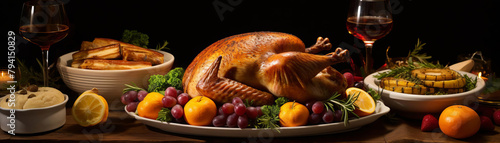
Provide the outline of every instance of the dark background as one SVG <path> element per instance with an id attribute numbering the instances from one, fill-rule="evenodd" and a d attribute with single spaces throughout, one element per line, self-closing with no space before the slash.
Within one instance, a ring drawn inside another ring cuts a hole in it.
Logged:
<path id="1" fill-rule="evenodd" d="M 65 0 L 67 13 L 70 23 L 70 33 L 65 39 L 50 48 L 50 63 L 55 62 L 58 57 L 69 52 L 78 50 L 81 42 L 85 40 L 90 41 L 97 37 L 120 39 L 124 29 L 137 30 L 150 36 L 149 48 L 153 48 L 165 40 L 169 42 L 167 51 L 173 54 L 176 58 L 174 66 L 186 67 L 199 52 L 212 43 L 225 37 L 246 32 L 261 31 L 275 31 L 288 33 L 298 36 L 308 46 L 313 44 L 318 36 L 329 37 L 334 47 L 340 47 L 349 49 L 354 57 L 360 53 L 364 53 L 364 47 L 361 41 L 348 34 L 345 25 L 349 0 L 296 1 L 232 0 L 175 1 L 166 0 L 160 1 L 154 0 L 124 1 L 120 0 Z M 418 38 L 427 44 L 422 51 L 433 57 L 432 61 L 438 61 L 443 64 L 453 64 L 457 62 L 458 55 L 465 55 L 480 51 L 488 58 L 492 60 L 493 71 L 499 72 L 498 63 L 500 58 L 497 54 L 499 33 L 498 12 L 494 10 L 492 0 L 466 1 L 433 1 L 411 0 L 391 0 L 394 26 L 391 32 L 386 37 L 376 41 L 374 48 L 375 67 L 381 66 L 385 61 L 385 49 L 391 45 L 390 57 L 401 57 L 406 56 L 416 43 Z M 15 0 L 2 1 L 2 35 L 4 35 L 4 47 L 7 47 L 7 31 L 13 31 L 18 33 L 19 19 L 23 1 Z M 30 43 L 18 36 L 16 41 L 17 47 L 16 57 L 25 60 L 35 66 L 35 58 L 41 59 L 40 48 Z M 215 9 L 224 9 L 219 5 L 225 5 L 227 9 L 220 18 Z M 6 68 L 7 58 L 2 58 L 0 67 Z M 6 48 L 2 48 L 1 55 L 6 55 Z M 214 8 L 214 2 L 220 6 Z"/>

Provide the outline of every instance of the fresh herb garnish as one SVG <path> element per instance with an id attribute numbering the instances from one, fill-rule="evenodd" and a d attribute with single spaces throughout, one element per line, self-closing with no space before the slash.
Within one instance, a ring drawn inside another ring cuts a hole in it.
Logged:
<path id="1" fill-rule="evenodd" d="M 143 88 L 139 87 L 134 83 L 131 83 L 134 85 L 124 84 L 126 87 L 127 88 L 124 88 L 122 92 L 125 93 L 129 91 L 138 91 L 145 90 Z"/>
<path id="2" fill-rule="evenodd" d="M 156 120 L 162 121 L 165 122 L 169 122 L 173 120 L 174 119 L 172 115 L 171 114 L 171 110 L 167 108 L 163 108 L 159 111 L 158 116 Z"/>
<path id="3" fill-rule="evenodd" d="M 165 40 L 162 46 L 161 46 L 158 44 L 155 49 L 155 50 L 159 51 L 165 49 L 171 50 L 169 49 L 171 48 L 166 47 L 168 44 L 169 43 Z"/>
<path id="4" fill-rule="evenodd" d="M 429 59 L 433 57 L 429 56 L 425 53 L 420 54 L 419 52 L 422 50 L 424 45 L 426 45 L 426 43 L 421 43 L 420 39 L 418 39 L 417 42 L 413 51 L 409 52 L 408 57 L 411 58 L 415 58 L 419 60 L 420 62 L 427 63 L 427 59 Z"/>
<path id="5" fill-rule="evenodd" d="M 278 132 L 280 132 L 279 129 L 279 121 L 280 121 L 279 117 L 280 107 L 287 102 L 288 102 L 288 99 L 284 97 L 279 97 L 279 98 L 275 100 L 275 104 L 273 105 L 265 105 L 261 107 L 261 109 L 262 113 L 264 114 L 256 119 L 256 123 L 254 126 L 257 128 L 267 128 L 274 129 Z"/>
<path id="6" fill-rule="evenodd" d="M 477 77 L 473 79 L 465 74 L 464 74 L 463 78 L 464 77 L 466 81 L 466 83 L 465 87 L 466 91 L 469 91 L 475 88 L 476 86 L 477 81 Z"/>
<path id="7" fill-rule="evenodd" d="M 354 104 L 354 103 L 357 99 L 360 93 L 353 95 L 347 95 L 349 96 L 345 99 L 343 100 L 336 98 L 338 97 L 342 94 L 336 93 L 334 95 L 325 101 L 324 102 L 325 106 L 327 109 L 328 110 L 335 111 L 336 108 L 339 108 L 342 112 L 342 118 L 344 122 L 344 126 L 348 126 L 349 124 L 349 120 L 348 118 L 350 113 L 356 117 L 359 118 L 359 116 L 353 112 L 356 107 Z"/>
<path id="8" fill-rule="evenodd" d="M 121 41 L 126 42 L 124 43 L 129 43 L 140 47 L 147 48 L 147 47 L 149 43 L 149 36 L 146 34 L 139 32 L 136 30 L 126 30 L 128 29 L 124 30 Z"/>

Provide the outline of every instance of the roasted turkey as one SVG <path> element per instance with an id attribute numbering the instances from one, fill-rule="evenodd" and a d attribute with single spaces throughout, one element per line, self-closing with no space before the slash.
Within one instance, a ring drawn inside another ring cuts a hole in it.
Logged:
<path id="1" fill-rule="evenodd" d="M 183 78 L 183 85 L 184 91 L 193 97 L 200 96 L 205 96 L 210 98 L 219 103 L 230 102 L 233 97 L 239 97 L 244 100 L 253 101 L 254 105 L 272 104 L 275 97 L 285 97 L 300 102 L 304 102 L 327 99 L 337 92 L 341 93 L 345 91 L 347 84 L 342 74 L 330 66 L 334 64 L 346 61 L 345 56 L 348 51 L 338 48 L 333 52 L 326 55 L 318 55 L 314 54 L 324 50 L 331 50 L 331 45 L 328 38 L 318 37 L 316 44 L 308 48 L 306 48 L 303 42 L 295 36 L 290 34 L 274 32 L 252 32 L 232 36 L 225 38 L 214 43 L 199 53 L 187 68 Z"/>

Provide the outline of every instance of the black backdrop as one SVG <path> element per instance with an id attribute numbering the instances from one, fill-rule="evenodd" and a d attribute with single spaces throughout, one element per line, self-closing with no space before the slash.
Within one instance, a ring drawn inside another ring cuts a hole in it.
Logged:
<path id="1" fill-rule="evenodd" d="M 50 54 L 50 63 L 55 62 L 57 57 L 69 52 L 78 50 L 81 41 L 86 40 L 90 41 L 95 37 L 102 37 L 120 39 L 124 29 L 138 30 L 150 36 L 150 47 L 154 47 L 165 40 L 169 42 L 168 47 L 172 50 L 165 50 L 175 55 L 175 66 L 187 67 L 196 54 L 212 43 L 227 36 L 254 31 L 276 31 L 294 34 L 303 40 L 306 45 L 312 45 L 318 36 L 329 37 L 333 45 L 348 49 L 355 54 L 364 52 L 364 47 L 359 40 L 348 34 L 345 24 L 349 0 L 288 1 L 242 0 L 207 0 L 201 1 L 139 0 L 133 1 L 111 0 L 65 0 L 67 14 L 71 24 L 70 34 L 65 39 L 51 47 Z M 466 1 L 391 0 L 393 10 L 394 26 L 391 32 L 385 37 L 375 42 L 374 49 L 375 66 L 381 66 L 385 60 L 385 49 L 391 45 L 390 57 L 406 56 L 416 43 L 418 37 L 427 44 L 423 51 L 433 56 L 433 60 L 437 60 L 444 64 L 456 64 L 458 55 L 470 54 L 476 51 L 482 51 L 485 56 L 492 59 L 492 67 L 494 71 L 499 71 L 498 65 L 499 59 L 497 55 L 499 31 L 498 12 L 494 10 L 492 0 Z M 7 31 L 18 31 L 22 1 L 14 0 L 1 1 L 2 21 L 2 34 L 6 43 Z M 36 58 L 41 58 L 40 49 L 35 45 L 29 43 L 21 37 L 17 37 L 17 57 L 31 62 Z M 0 67 L 6 67 L 7 58 L 2 58 Z M 1 55 L 6 55 L 6 48 L 2 48 Z"/>

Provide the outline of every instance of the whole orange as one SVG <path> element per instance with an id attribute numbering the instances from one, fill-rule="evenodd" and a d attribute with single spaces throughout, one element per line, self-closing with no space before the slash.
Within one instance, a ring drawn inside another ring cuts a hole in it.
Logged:
<path id="1" fill-rule="evenodd" d="M 472 109 L 466 106 L 460 105 L 453 105 L 446 108 L 441 114 L 439 118 L 439 126 L 443 133 L 451 137 L 460 139 L 469 137 L 475 134 L 480 128 L 480 118 L 476 112 Z"/>
<path id="2" fill-rule="evenodd" d="M 210 98 L 202 96 L 198 96 L 193 98 L 186 103 L 184 107 L 184 116 L 187 123 L 191 125 L 202 126 L 209 125 L 211 124 L 213 119 L 216 115 L 217 111 L 217 109 L 216 105 Z"/>
<path id="3" fill-rule="evenodd" d="M 307 123 L 309 116 L 309 112 L 307 108 L 303 105 L 299 103 L 295 102 L 287 102 L 280 107 L 280 111 L 279 116 L 280 120 L 280 124 L 285 127 L 291 127 L 304 125 Z"/>
<path id="4" fill-rule="evenodd" d="M 162 98 L 165 96 L 157 92 L 152 92 L 148 94 L 147 94 L 145 98 L 138 104 L 137 108 L 137 112 L 139 116 L 151 119 L 157 119 L 159 111 L 163 108 Z"/>

